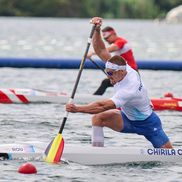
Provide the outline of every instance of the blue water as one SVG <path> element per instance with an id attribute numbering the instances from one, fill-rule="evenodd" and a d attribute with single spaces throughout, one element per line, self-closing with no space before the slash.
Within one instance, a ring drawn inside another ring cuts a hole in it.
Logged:
<path id="1" fill-rule="evenodd" d="M 38 18 L 27 19 L 23 18 L 0 18 L 0 22 L 2 26 L 0 32 L 0 57 L 82 57 L 84 52 L 90 28 L 88 23 L 88 19 L 54 19 L 48 18 L 44 19 Z M 134 181 L 138 182 L 145 181 L 181 181 L 182 177 L 182 164 L 164 163 L 135 164 L 96 166 L 88 166 L 71 163 L 70 165 L 63 164 L 59 165 L 53 165 L 40 161 L 29 161 L 37 167 L 38 173 L 34 175 L 22 175 L 17 172 L 19 167 L 26 161 L 0 161 L 0 181 L 58 181 L 97 181 L 101 182 L 110 181 Z M 0 126 L 1 130 L 0 135 L 1 143 L 15 143 L 18 141 L 34 141 L 36 140 L 49 143 L 57 133 L 61 124 L 64 113 L 64 105 L 58 104 L 31 104 L 27 105 L 15 104 L 0 104 Z M 182 24 L 169 24 L 150 21 L 128 20 L 108 20 L 104 23 L 115 26 L 120 34 L 127 37 L 133 47 L 135 55 L 139 59 L 167 59 L 182 60 L 182 54 L 181 50 L 182 44 L 181 34 Z M 31 69 L 0 68 L 0 88 L 32 88 L 50 90 L 71 92 L 78 72 L 78 70 Z M 141 70 L 140 72 L 151 98 L 163 96 L 164 93 L 171 92 L 176 96 L 181 97 L 181 84 L 182 72 Z M 66 143 L 90 144 L 91 136 L 91 114 L 69 114 L 63 134 Z M 182 113 L 175 111 L 162 111 L 157 113 L 161 118 L 164 129 L 170 138 L 174 146 L 182 146 Z M 123 147 L 127 146 L 142 147 L 147 147 L 151 146 L 142 136 L 117 133 L 105 128 L 105 145 L 110 146 L 118 146 Z M 100 70 L 84 70 L 78 88 L 77 93 L 93 93 L 105 75 Z M 108 88 L 106 95 L 109 97 L 113 92 L 112 88 Z"/>

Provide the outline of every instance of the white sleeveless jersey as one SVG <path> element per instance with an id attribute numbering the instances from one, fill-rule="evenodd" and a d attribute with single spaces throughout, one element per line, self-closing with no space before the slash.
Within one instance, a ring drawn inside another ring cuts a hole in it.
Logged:
<path id="1" fill-rule="evenodd" d="M 114 85 L 114 88 L 116 92 L 112 98 L 111 99 L 115 104 L 117 108 L 122 108 L 122 110 L 128 118 L 129 119 L 133 121 L 140 120 L 144 120 L 151 115 L 152 111 L 152 109 L 150 105 L 150 100 L 148 96 L 147 91 L 138 73 L 129 66 L 127 64 L 127 73 L 123 80 L 122 80 Z"/>

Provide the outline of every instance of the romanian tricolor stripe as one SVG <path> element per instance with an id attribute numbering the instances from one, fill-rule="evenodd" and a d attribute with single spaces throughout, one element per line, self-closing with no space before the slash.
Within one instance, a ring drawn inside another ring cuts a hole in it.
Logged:
<path id="1" fill-rule="evenodd" d="M 51 142 L 46 150 L 45 154 L 47 154 L 47 155 L 45 159 L 46 162 L 55 163 L 60 162 L 61 157 L 64 147 L 64 140 L 61 134 L 59 133 L 52 142 Z"/>

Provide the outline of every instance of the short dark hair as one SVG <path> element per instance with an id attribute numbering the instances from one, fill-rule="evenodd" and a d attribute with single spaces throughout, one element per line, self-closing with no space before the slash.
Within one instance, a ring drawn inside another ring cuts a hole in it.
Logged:
<path id="1" fill-rule="evenodd" d="M 111 26 L 107 26 L 101 30 L 103 31 L 101 32 L 114 31 L 115 31 L 114 28 L 110 27 Z"/>
<path id="2" fill-rule="evenodd" d="M 110 62 L 114 64 L 116 64 L 120 66 L 121 65 L 126 65 L 126 62 L 124 58 L 118 55 L 114 55 L 116 56 L 113 56 L 107 61 Z"/>

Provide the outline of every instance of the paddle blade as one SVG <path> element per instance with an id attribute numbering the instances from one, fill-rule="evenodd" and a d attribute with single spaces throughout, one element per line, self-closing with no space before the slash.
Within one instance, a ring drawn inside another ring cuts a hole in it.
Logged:
<path id="1" fill-rule="evenodd" d="M 56 163 L 60 162 L 62 154 L 64 147 L 64 140 L 61 134 L 59 132 L 56 137 L 54 139 L 48 146 L 45 152 L 45 161 L 48 162 L 52 163 Z"/>

